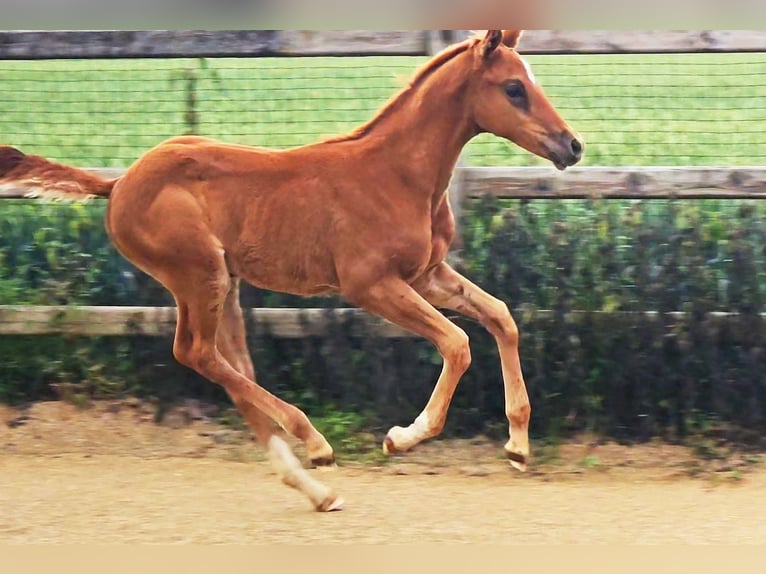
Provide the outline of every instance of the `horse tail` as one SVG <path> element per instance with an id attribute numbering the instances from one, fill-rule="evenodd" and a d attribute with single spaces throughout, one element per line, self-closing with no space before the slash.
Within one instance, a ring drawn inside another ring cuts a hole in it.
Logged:
<path id="1" fill-rule="evenodd" d="M 34 155 L 28 155 L 10 146 L 0 146 L 0 188 L 23 190 L 25 197 L 36 198 L 36 197 L 60 200 L 80 201 L 95 197 L 108 198 L 118 179 L 108 180 L 78 168 L 62 165 Z"/>

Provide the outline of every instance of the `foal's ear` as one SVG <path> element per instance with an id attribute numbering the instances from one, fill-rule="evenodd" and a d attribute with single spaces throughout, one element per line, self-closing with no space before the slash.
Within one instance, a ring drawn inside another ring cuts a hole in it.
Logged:
<path id="1" fill-rule="evenodd" d="M 481 47 L 481 52 L 484 58 L 487 58 L 500 46 L 503 41 L 503 30 L 488 30 L 480 45 Z"/>
<path id="2" fill-rule="evenodd" d="M 518 46 L 520 38 L 523 34 L 523 30 L 502 30 L 502 40 L 504 45 L 510 48 L 514 49 Z"/>
<path id="3" fill-rule="evenodd" d="M 488 30 L 481 43 L 482 55 L 487 58 L 502 44 L 512 49 L 516 48 L 523 33 L 523 30 Z"/>

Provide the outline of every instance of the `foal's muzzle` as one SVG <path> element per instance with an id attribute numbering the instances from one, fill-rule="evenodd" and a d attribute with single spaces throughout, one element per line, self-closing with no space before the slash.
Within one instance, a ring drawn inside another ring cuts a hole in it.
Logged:
<path id="1" fill-rule="evenodd" d="M 582 159 L 584 148 L 582 141 L 576 136 L 568 132 L 562 132 L 556 136 L 552 136 L 547 139 L 545 146 L 548 154 L 548 158 L 555 166 L 558 170 L 563 170 L 578 163 Z"/>

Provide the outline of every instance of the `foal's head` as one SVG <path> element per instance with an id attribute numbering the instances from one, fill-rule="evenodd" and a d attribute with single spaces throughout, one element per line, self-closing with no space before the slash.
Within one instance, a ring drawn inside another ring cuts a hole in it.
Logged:
<path id="1" fill-rule="evenodd" d="M 472 46 L 475 76 L 472 103 L 473 118 L 480 131 L 489 132 L 510 140 L 529 151 L 551 161 L 560 171 L 577 163 L 582 158 L 583 144 L 579 137 L 559 115 L 546 98 L 528 66 L 515 50 L 521 36 L 521 30 L 489 30 L 486 35 Z"/>

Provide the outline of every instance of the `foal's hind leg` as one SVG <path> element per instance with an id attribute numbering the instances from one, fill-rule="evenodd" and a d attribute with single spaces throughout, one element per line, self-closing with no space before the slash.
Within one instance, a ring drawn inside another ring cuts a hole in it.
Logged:
<path id="1" fill-rule="evenodd" d="M 257 439 L 267 450 L 272 464 L 284 483 L 306 494 L 319 511 L 340 510 L 343 504 L 343 500 L 334 495 L 330 489 L 311 477 L 294 454 L 285 439 L 284 433 L 275 422 L 254 406 L 233 393 L 231 397 Z M 222 318 L 217 337 L 217 344 L 224 357 L 232 366 L 249 379 L 255 380 L 254 368 L 246 343 L 246 335 L 244 318 L 239 302 L 239 278 L 234 278 L 224 306 Z"/>
<path id="2" fill-rule="evenodd" d="M 231 281 L 220 241 L 212 234 L 207 224 L 207 218 L 194 196 L 178 186 L 167 186 L 149 196 L 153 200 L 142 203 L 140 210 L 116 189 L 117 193 L 110 202 L 106 223 L 113 242 L 124 256 L 163 284 L 174 296 L 179 311 L 173 351 L 177 360 L 212 381 L 221 385 L 240 404 L 245 403 L 272 420 L 305 443 L 308 454 L 312 459 L 333 460 L 332 448 L 300 409 L 277 398 L 234 367 L 225 356 L 218 344 L 218 333 L 231 287 Z M 271 439 L 276 450 L 286 456 L 280 442 Z"/>
<path id="3" fill-rule="evenodd" d="M 447 263 L 442 263 L 414 286 L 430 303 L 437 307 L 454 310 L 477 320 L 494 336 L 500 355 L 505 392 L 505 404 L 506 414 L 509 421 L 509 439 L 504 448 L 507 457 L 515 468 L 524 471 L 529 455 L 528 429 L 531 411 L 529 400 L 521 369 L 518 347 L 519 335 L 517 327 L 506 304 L 487 293 L 451 268 Z"/>
<path id="4" fill-rule="evenodd" d="M 342 502 L 328 489 L 309 477 L 275 427 L 274 422 L 315 449 L 321 449 L 332 457 L 332 451 L 322 435 L 316 431 L 301 410 L 282 401 L 258 385 L 249 377 L 235 368 L 229 358 L 245 372 L 252 369 L 250 361 L 242 361 L 243 349 L 237 347 L 240 341 L 244 341 L 244 324 L 236 322 L 229 292 L 229 280 L 226 274 L 218 275 L 218 281 L 189 277 L 187 268 L 187 288 L 172 289 L 178 305 L 178 321 L 173 351 L 177 360 L 214 382 L 221 384 L 246 418 L 257 438 L 266 444 L 272 461 L 285 483 L 304 492 L 319 511 L 337 509 Z M 226 309 L 229 315 L 228 323 L 223 317 Z"/>
<path id="5" fill-rule="evenodd" d="M 266 414 L 289 433 L 306 443 L 308 455 L 313 459 L 332 459 L 332 448 L 300 409 L 279 399 L 236 370 L 224 357 L 217 343 L 217 337 L 223 309 L 229 290 L 229 279 L 224 267 L 217 277 L 190 277 L 188 268 L 184 282 L 188 286 L 171 288 L 179 307 L 179 322 L 173 349 L 176 359 L 183 364 L 192 368 L 210 380 L 223 386 L 229 394 L 249 403 Z"/>

